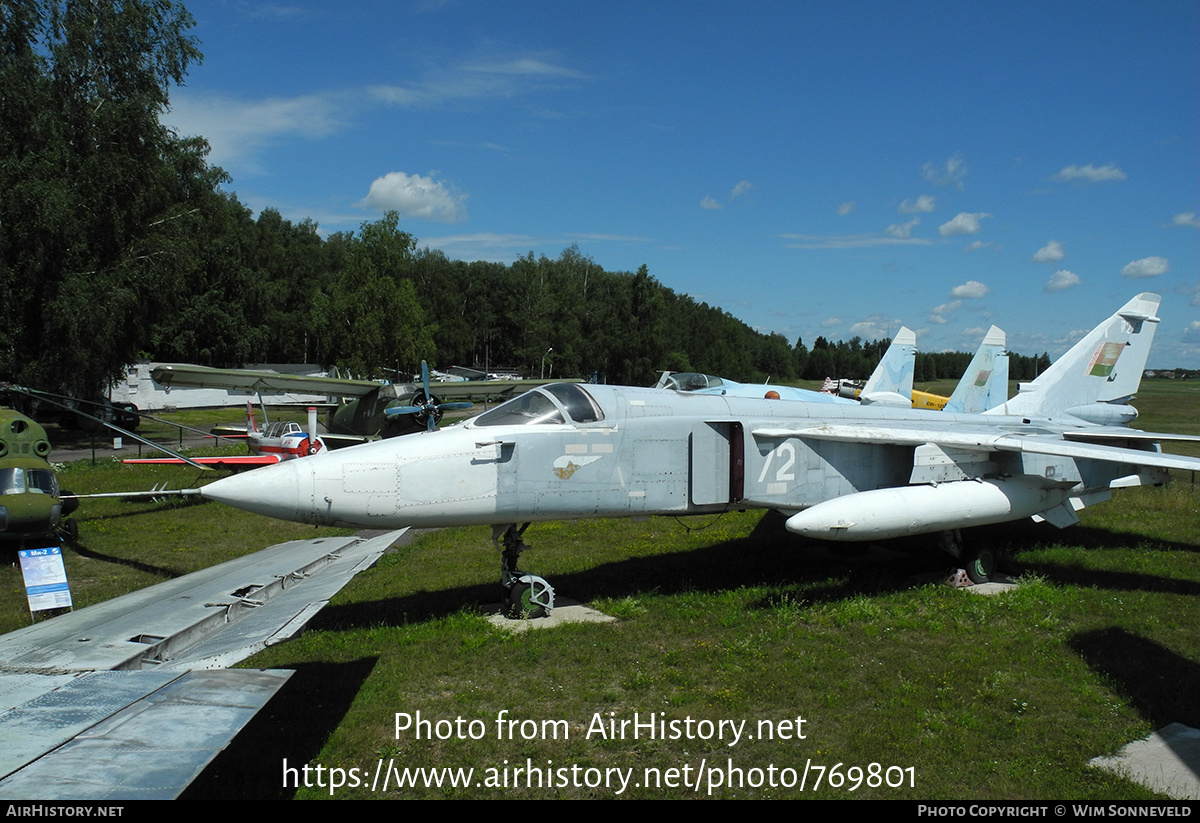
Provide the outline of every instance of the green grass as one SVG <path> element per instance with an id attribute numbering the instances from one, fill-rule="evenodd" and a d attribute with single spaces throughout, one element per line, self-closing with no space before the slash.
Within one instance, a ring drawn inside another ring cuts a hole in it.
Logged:
<path id="1" fill-rule="evenodd" d="M 165 504 L 143 501 L 131 503 L 116 499 L 83 500 L 73 516 L 79 523 L 80 535 L 77 544 L 63 553 L 76 609 L 243 555 L 286 540 L 307 538 L 323 534 L 348 534 L 347 530 L 315 530 L 308 526 L 274 521 L 210 502 L 177 498 Z M 172 466 L 126 466 L 115 460 L 102 460 L 93 465 L 87 460 L 59 466 L 59 485 L 79 494 L 144 490 L 165 482 L 172 488 L 187 488 L 212 479 L 192 468 Z M 31 623 L 19 568 L 15 563 L 15 547 L 0 543 L 0 556 L 6 561 L 0 568 L 0 632 L 6 632 Z M 243 447 L 227 447 L 225 451 L 244 452 Z"/>
<path id="2" fill-rule="evenodd" d="M 1138 490 L 1125 508 L 1159 508 L 1166 539 L 1085 524 L 1067 533 L 1022 524 L 992 530 L 994 539 L 1013 545 L 1009 567 L 1024 578 L 1020 590 L 989 599 L 912 579 L 945 564 L 933 553 L 840 557 L 785 533 L 778 518 L 751 513 L 728 515 L 708 531 L 688 532 L 675 520 L 563 522 L 530 529 L 527 566 L 547 575 L 561 591 L 620 617 L 616 624 L 567 626 L 515 635 L 491 627 L 475 610 L 498 595 L 487 529 L 447 529 L 423 537 L 353 583 L 301 639 L 258 655 L 248 665 L 297 668 L 287 693 L 269 705 L 260 726 L 194 789 L 198 796 L 223 796 L 235 772 L 249 794 L 280 794 L 278 769 L 260 767 L 260 783 L 251 779 L 250 764 L 283 761 L 368 769 L 382 756 L 403 767 L 492 767 L 525 762 L 637 769 L 733 762 L 744 769 L 822 764 L 912 766 L 916 788 L 860 787 L 852 796 L 956 799 L 1145 798 L 1148 791 L 1090 768 L 1086 762 L 1171 721 L 1200 724 L 1196 706 L 1200 576 L 1195 563 L 1197 492 Z M 661 712 L 669 719 L 780 721 L 804 716 L 806 739 L 789 741 L 607 740 L 585 734 L 594 717 L 618 719 Z M 490 732 L 485 740 L 420 740 L 394 732 L 394 713 L 418 711 L 428 720 L 481 720 Z M 408 789 L 385 797 L 611 797 L 606 789 Z M 517 720 L 566 721 L 570 739 L 495 740 L 494 719 L 501 709 Z M 800 797 L 798 790 L 724 787 L 713 792 L 720 797 Z M 689 797 L 691 790 L 628 789 L 629 797 Z M 317 704 L 336 716 L 316 730 L 303 723 Z M 366 790 L 344 790 L 341 797 L 380 797 Z M 802 796 L 842 797 L 842 788 Z M 316 789 L 296 792 L 301 798 L 327 795 Z"/>
<path id="3" fill-rule="evenodd" d="M 1164 489 L 1118 489 L 1112 501 L 1083 511 L 1082 524 L 1067 530 L 1025 522 L 967 532 L 967 540 L 989 540 L 1003 552 L 1003 568 L 1022 579 L 1019 590 L 988 599 L 921 580 L 947 565 L 929 539 L 913 539 L 884 552 L 824 548 L 784 532 L 779 517 L 752 512 L 709 518 L 561 522 L 531 526 L 522 566 L 549 578 L 563 595 L 589 603 L 619 620 L 515 634 L 493 628 L 479 613 L 499 596 L 498 561 L 486 527 L 427 532 L 354 580 L 298 639 L 255 656 L 245 666 L 295 668 L 295 676 L 186 794 L 190 797 L 329 797 L 328 788 L 283 788 L 281 766 L 359 769 L 369 778 L 381 758 L 399 768 L 470 767 L 484 780 L 488 768 L 523 765 L 635 770 L 698 767 L 702 763 L 751 769 L 883 765 L 913 770 L 914 786 L 858 786 L 807 788 L 715 786 L 715 797 L 865 797 L 921 799 L 1140 799 L 1154 796 L 1138 785 L 1087 767 L 1087 762 L 1173 721 L 1200 727 L 1200 567 L 1200 490 L 1186 481 Z M 209 503 L 162 507 L 86 501 L 80 513 L 83 549 L 66 554 L 76 600 L 97 600 L 287 539 L 314 535 L 313 529 L 266 520 Z M 587 732 L 594 718 L 632 719 L 634 712 L 675 720 L 743 721 L 752 735 L 759 723 L 803 719 L 804 740 L 608 740 Z M 386 792 L 344 787 L 337 797 L 463 797 L 535 799 L 614 796 L 604 788 L 414 787 Z M 81 492 L 143 487 L 170 477 L 173 486 L 193 485 L 197 472 L 173 467 L 150 470 L 106 464 L 68 468 L 63 482 Z M 1200 399 L 1189 385 L 1147 381 L 1140 403 L 1144 429 L 1194 431 Z M 412 732 L 395 733 L 395 714 L 419 712 L 425 720 L 480 720 L 486 739 L 417 739 Z M 5 629 L 27 622 L 18 570 L 2 571 Z M 622 796 L 669 798 L 708 796 L 708 788 L 629 787 Z M 496 739 L 496 715 L 537 724 L 531 739 Z"/>

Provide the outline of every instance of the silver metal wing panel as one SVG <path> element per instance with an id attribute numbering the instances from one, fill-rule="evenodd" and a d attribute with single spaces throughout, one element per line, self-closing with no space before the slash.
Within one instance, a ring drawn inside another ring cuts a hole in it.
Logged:
<path id="1" fill-rule="evenodd" d="M 0 782 L 0 799 L 104 800 L 111 799 L 175 799 L 293 674 L 283 670 L 223 670 L 191 672 L 134 671 L 99 672 L 81 676 L 65 687 L 50 692 L 5 714 L 0 724 L 0 766 L 6 776 Z"/>
<path id="2" fill-rule="evenodd" d="M 290 542 L 22 629 L 0 638 L 0 799 L 128 799 L 176 797 L 291 676 L 287 671 L 223 670 L 265 647 L 294 636 L 355 574 L 373 565 L 405 529 L 367 539 L 339 537 Z"/>

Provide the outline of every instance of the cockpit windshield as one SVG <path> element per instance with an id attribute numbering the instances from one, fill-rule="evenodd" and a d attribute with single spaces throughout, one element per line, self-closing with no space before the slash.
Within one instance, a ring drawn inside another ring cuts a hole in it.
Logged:
<path id="1" fill-rule="evenodd" d="M 303 431 L 299 424 L 291 421 L 280 421 L 268 424 L 262 432 L 262 436 L 268 438 L 279 438 L 292 433 L 302 433 Z"/>
<path id="2" fill-rule="evenodd" d="M 0 494 L 4 495 L 30 493 L 36 493 L 57 496 L 58 490 L 56 479 L 53 472 L 47 469 L 26 469 L 18 468 L 0 469 Z"/>
<path id="3" fill-rule="evenodd" d="M 599 407 L 587 392 L 575 384 L 562 383 L 545 386 L 525 393 L 475 418 L 472 424 L 481 426 L 564 424 L 570 420 L 579 423 L 594 422 L 604 418 Z"/>

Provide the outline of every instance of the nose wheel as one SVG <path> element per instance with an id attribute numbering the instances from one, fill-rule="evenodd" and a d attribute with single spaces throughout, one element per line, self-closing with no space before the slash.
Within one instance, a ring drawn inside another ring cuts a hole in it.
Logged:
<path id="1" fill-rule="evenodd" d="M 529 619 L 547 616 L 554 605 L 554 592 L 552 587 L 543 577 L 525 574 L 512 584 L 508 593 L 508 616 L 517 619 Z"/>
<path id="2" fill-rule="evenodd" d="M 520 552 L 532 548 L 523 542 L 522 536 L 530 523 L 519 527 L 515 524 L 493 527 L 493 541 L 501 555 L 501 582 L 506 591 L 507 616 L 519 619 L 529 619 L 547 616 L 554 607 L 554 590 L 548 581 L 539 576 L 521 572 L 516 568 Z"/>

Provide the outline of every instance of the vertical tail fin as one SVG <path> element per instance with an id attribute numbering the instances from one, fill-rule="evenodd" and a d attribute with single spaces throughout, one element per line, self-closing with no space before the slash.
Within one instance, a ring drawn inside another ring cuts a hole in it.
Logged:
<path id="1" fill-rule="evenodd" d="M 914 332 L 906 327 L 901 327 L 878 365 L 864 386 L 858 398 L 865 404 L 882 403 L 911 407 L 915 366 L 916 336 Z"/>
<path id="2" fill-rule="evenodd" d="M 1159 320 L 1156 314 L 1161 298 L 1157 294 L 1143 293 L 1136 296 L 1091 332 L 1031 383 L 1021 385 L 1018 395 L 986 413 L 1022 416 L 1058 417 L 1068 416 L 1089 422 L 1102 424 L 1129 423 L 1136 415 L 1136 410 L 1126 405 L 1138 389 Z"/>
<path id="3" fill-rule="evenodd" d="M 980 413 L 1004 403 L 1007 399 L 1007 389 L 1009 369 L 1009 359 L 1006 349 L 1006 334 L 994 324 L 986 335 L 975 355 L 956 387 L 944 409 L 951 412 Z"/>

